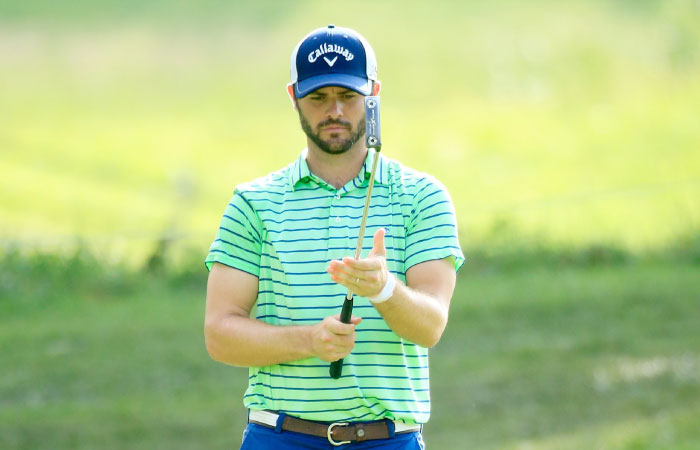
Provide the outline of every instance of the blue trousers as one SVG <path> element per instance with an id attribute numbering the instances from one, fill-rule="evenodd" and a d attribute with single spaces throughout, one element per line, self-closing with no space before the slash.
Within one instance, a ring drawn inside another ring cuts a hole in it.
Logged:
<path id="1" fill-rule="evenodd" d="M 249 423 L 244 432 L 241 450 L 336 450 L 425 450 L 421 433 L 417 432 L 396 434 L 394 438 L 375 440 L 370 440 L 358 443 L 351 443 L 335 447 L 325 438 L 287 431 L 276 432 L 274 429 L 253 423 Z"/>

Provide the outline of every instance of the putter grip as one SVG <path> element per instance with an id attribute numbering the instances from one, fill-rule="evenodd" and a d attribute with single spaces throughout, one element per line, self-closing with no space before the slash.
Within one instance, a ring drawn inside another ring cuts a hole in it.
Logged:
<path id="1" fill-rule="evenodd" d="M 352 314 L 353 302 L 352 298 L 348 299 L 346 296 L 341 312 L 340 318 L 342 323 L 350 323 L 351 316 Z M 340 378 L 342 373 L 343 363 L 343 359 L 340 359 L 331 363 L 329 373 L 332 378 L 336 379 Z"/>

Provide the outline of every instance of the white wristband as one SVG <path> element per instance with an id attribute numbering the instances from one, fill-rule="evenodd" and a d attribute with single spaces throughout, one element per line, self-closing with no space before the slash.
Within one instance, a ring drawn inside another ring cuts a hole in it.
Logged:
<path id="1" fill-rule="evenodd" d="M 373 297 L 369 297 L 369 299 L 373 304 L 381 303 L 387 300 L 393 295 L 396 285 L 396 279 L 394 275 L 389 271 L 386 282 L 383 288 L 380 293 Z"/>

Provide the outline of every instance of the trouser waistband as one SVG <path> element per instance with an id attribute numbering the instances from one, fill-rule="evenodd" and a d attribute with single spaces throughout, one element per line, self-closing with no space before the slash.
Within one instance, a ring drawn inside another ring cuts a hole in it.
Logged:
<path id="1" fill-rule="evenodd" d="M 353 423 L 343 422 L 329 423 L 309 421 L 286 415 L 268 411 L 249 410 L 249 422 L 273 428 L 321 437 L 327 438 L 330 443 L 335 446 L 352 442 L 361 442 L 366 440 L 385 439 L 393 437 L 388 423 L 393 423 L 393 433 L 398 433 L 418 432 L 422 429 L 421 425 L 409 425 L 402 422 L 386 420 L 366 423 Z"/>

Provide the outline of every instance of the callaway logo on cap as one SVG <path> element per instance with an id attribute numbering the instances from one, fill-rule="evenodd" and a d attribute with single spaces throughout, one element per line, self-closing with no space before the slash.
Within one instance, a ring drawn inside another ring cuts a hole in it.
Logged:
<path id="1" fill-rule="evenodd" d="M 377 66 L 374 51 L 366 40 L 357 32 L 348 28 L 336 27 L 332 24 L 325 28 L 320 28 L 311 32 L 299 42 L 292 53 L 291 58 L 290 74 L 296 97 L 300 98 L 319 88 L 327 86 L 342 86 L 353 90 L 365 95 L 371 95 L 372 81 L 377 80 Z"/>

